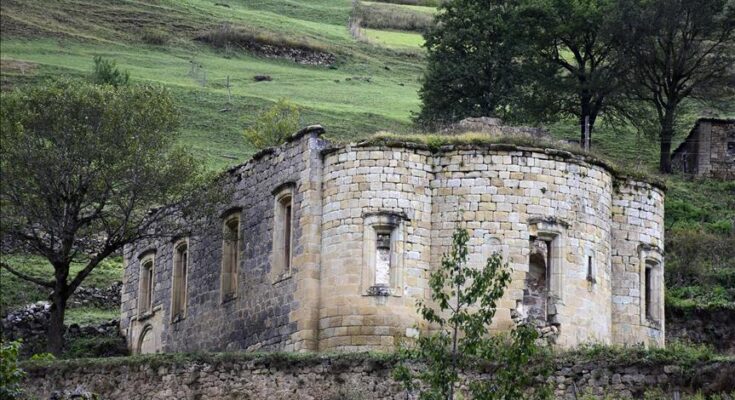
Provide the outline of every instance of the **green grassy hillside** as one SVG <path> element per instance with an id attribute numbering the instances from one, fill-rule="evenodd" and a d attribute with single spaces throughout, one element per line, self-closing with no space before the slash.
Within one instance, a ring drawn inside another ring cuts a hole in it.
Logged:
<path id="1" fill-rule="evenodd" d="M 417 91 L 422 70 L 421 51 L 403 52 L 388 48 L 409 38 L 415 42 L 421 38 L 418 34 L 395 33 L 385 47 L 355 40 L 347 28 L 351 7 L 351 0 L 286 1 L 270 0 L 251 2 L 222 0 L 217 2 L 199 0 L 146 2 L 129 0 L 123 1 L 72 0 L 28 2 L 11 0 L 2 2 L 2 81 L 4 89 L 59 75 L 83 76 L 91 72 L 93 56 L 98 55 L 116 60 L 119 66 L 130 71 L 132 80 L 159 83 L 168 87 L 179 102 L 182 113 L 183 141 L 216 168 L 240 162 L 256 151 L 241 139 L 241 132 L 259 110 L 284 96 L 302 107 L 303 124 L 322 123 L 334 139 L 350 139 L 382 129 L 401 131 L 409 130 L 410 114 L 418 108 Z M 237 49 L 217 50 L 194 39 L 224 24 L 249 30 L 276 43 L 301 44 L 334 54 L 337 61 L 332 67 L 303 65 L 288 60 L 259 57 Z M 270 75 L 272 81 L 254 82 L 254 75 Z M 226 85 L 228 75 L 231 83 L 231 105 Z M 154 45 L 146 42 L 165 42 Z"/>
<path id="2" fill-rule="evenodd" d="M 411 131 L 411 113 L 419 109 L 418 91 L 424 63 L 420 29 L 396 30 L 412 21 L 409 13 L 432 15 L 437 9 L 416 4 L 436 5 L 436 1 L 405 0 L 360 2 L 371 9 L 371 16 L 394 15 L 387 28 L 357 29 L 359 40 L 352 35 L 349 22 L 353 16 L 353 0 L 146 0 L 3 0 L 0 4 L 2 46 L 0 70 L 3 91 L 59 76 L 85 77 L 91 73 L 94 55 L 114 59 L 122 69 L 130 70 L 132 81 L 164 84 L 173 93 L 181 111 L 182 141 L 215 170 L 245 161 L 255 150 L 240 135 L 256 114 L 280 98 L 288 98 L 303 108 L 301 124 L 323 124 L 329 138 L 339 141 L 361 139 L 379 130 L 404 134 Z M 670 176 L 667 203 L 667 228 L 723 234 L 731 231 L 735 213 L 735 188 L 732 183 L 697 182 Z M 624 125 L 605 125 L 603 120 L 593 132 L 593 148 L 628 169 L 647 172 L 655 171 L 658 155 L 657 143 L 651 135 L 643 135 Z M 265 43 L 309 49 L 334 55 L 333 65 L 305 65 L 284 59 L 264 57 L 238 48 L 214 48 L 198 39 L 225 26 L 249 32 Z M 576 121 L 562 121 L 549 127 L 556 138 L 578 139 Z M 680 125 L 680 141 L 701 111 L 695 104 Z M 271 81 L 255 82 L 254 75 L 270 75 Z M 731 298 L 735 299 L 734 289 L 725 287 Z"/>

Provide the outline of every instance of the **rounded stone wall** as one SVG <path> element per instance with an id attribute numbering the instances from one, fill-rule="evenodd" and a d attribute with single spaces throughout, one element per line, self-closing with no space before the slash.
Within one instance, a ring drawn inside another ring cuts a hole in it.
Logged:
<path id="1" fill-rule="evenodd" d="M 427 279 L 430 269 L 439 265 L 443 253 L 450 248 L 452 234 L 457 227 L 468 228 L 470 235 L 470 267 L 480 267 L 493 252 L 500 252 L 512 270 L 513 281 L 499 305 L 493 329 L 506 331 L 517 319 L 530 315 L 528 297 L 534 295 L 529 273 L 529 259 L 534 248 L 543 247 L 549 283 L 544 295 L 548 297 L 543 314 L 558 331 L 557 343 L 563 347 L 590 341 L 608 343 L 613 342 L 613 235 L 626 229 L 628 221 L 613 223 L 618 178 L 603 164 L 567 152 L 499 145 L 479 146 L 447 146 L 433 152 L 420 146 L 402 144 L 395 147 L 380 145 L 352 145 L 334 149 L 324 155 L 319 350 L 391 349 L 400 341 L 418 334 L 413 328 L 420 322 L 415 307 L 416 300 L 428 297 Z M 655 200 L 645 204 L 656 209 L 651 214 L 663 215 L 662 191 L 647 184 L 646 189 Z M 648 235 L 662 238 L 662 230 L 651 226 Z M 389 268 L 391 277 L 385 278 L 380 268 Z"/>

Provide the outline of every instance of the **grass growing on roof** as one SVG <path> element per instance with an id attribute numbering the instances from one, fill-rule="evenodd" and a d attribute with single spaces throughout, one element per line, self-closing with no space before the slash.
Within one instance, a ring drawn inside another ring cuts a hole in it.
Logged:
<path id="1" fill-rule="evenodd" d="M 556 141 L 534 138 L 527 136 L 498 136 L 481 133 L 470 132 L 457 135 L 429 134 L 396 134 L 388 132 L 380 132 L 365 140 L 364 144 L 390 144 L 413 143 L 423 145 L 433 151 L 439 151 L 443 145 L 507 145 L 540 149 L 555 149 L 570 155 L 583 157 L 585 161 L 605 167 L 616 175 L 644 181 L 661 188 L 665 188 L 665 182 L 658 177 L 650 174 L 645 170 L 633 169 L 626 166 L 621 166 L 604 155 L 594 151 L 586 151 L 577 146 Z"/>

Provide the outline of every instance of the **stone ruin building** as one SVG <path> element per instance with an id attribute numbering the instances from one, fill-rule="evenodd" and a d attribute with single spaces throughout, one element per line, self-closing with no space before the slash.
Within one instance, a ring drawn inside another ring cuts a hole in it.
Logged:
<path id="1" fill-rule="evenodd" d="M 735 179 L 735 119 L 699 118 L 686 139 L 672 154 L 672 164 L 674 169 L 681 172 L 698 176 L 725 179 Z"/>
<path id="2" fill-rule="evenodd" d="M 319 137 L 324 129 L 316 125 L 302 130 L 280 147 L 263 150 L 247 162 L 229 170 L 225 176 L 234 189 L 230 204 L 220 210 L 216 223 L 182 237 L 139 243 L 125 248 L 126 268 L 122 293 L 121 328 L 133 353 L 215 350 L 324 351 L 393 350 L 399 343 L 416 337 L 425 327 L 416 311 L 416 301 L 429 297 L 427 277 L 450 247 L 455 227 L 466 227 L 470 234 L 470 267 L 480 267 L 493 252 L 499 252 L 510 265 L 513 279 L 499 305 L 491 332 L 508 330 L 520 320 L 532 321 L 543 332 L 553 332 L 556 346 L 568 347 L 587 342 L 664 346 L 663 270 L 664 190 L 656 184 L 621 175 L 599 160 L 559 150 L 499 144 L 452 145 L 434 149 L 420 144 L 380 140 L 337 146 Z"/>

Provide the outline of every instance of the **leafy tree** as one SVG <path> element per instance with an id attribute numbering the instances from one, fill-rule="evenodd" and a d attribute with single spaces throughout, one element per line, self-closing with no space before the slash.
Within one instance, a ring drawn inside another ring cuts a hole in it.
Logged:
<path id="1" fill-rule="evenodd" d="M 631 73 L 628 78 L 634 81 L 639 89 L 635 93 L 637 98 L 646 102 L 654 108 L 660 145 L 659 170 L 665 173 L 671 173 L 671 149 L 677 120 L 680 116 L 682 102 L 689 98 L 709 101 L 732 94 L 735 74 L 735 5 L 732 0 L 625 0 L 622 7 L 624 24 L 620 31 Z"/>
<path id="2" fill-rule="evenodd" d="M 624 65 L 614 39 L 618 29 L 615 10 L 617 2 L 612 0 L 530 0 L 496 1 L 460 0 L 445 3 L 437 17 L 436 26 L 426 34 L 428 65 L 420 95 L 423 106 L 417 120 L 422 123 L 451 122 L 465 117 L 495 115 L 518 121 L 554 121 L 566 116 L 574 117 L 579 123 L 582 141 L 587 123 L 591 132 L 600 114 L 604 112 L 610 117 L 625 116 L 631 112 L 621 94 L 626 83 L 622 78 Z"/>
<path id="3" fill-rule="evenodd" d="M 202 177 L 200 164 L 186 151 L 174 146 L 177 136 L 175 129 L 177 120 L 172 99 L 164 89 L 151 86 L 101 86 L 83 82 L 58 81 L 25 90 L 2 94 L 0 101 L 1 120 L 0 149 L 0 229 L 3 236 L 48 259 L 54 270 L 52 277 L 30 276 L 2 262 L 2 267 L 17 276 L 50 290 L 51 314 L 47 340 L 48 350 L 57 356 L 63 349 L 64 318 L 67 300 L 89 274 L 106 258 L 122 249 L 125 245 L 140 239 L 164 236 L 180 230 L 185 218 L 201 208 L 196 202 Z M 72 261 L 86 264 L 77 274 L 69 275 Z"/>
<path id="4" fill-rule="evenodd" d="M 489 116 L 503 114 L 504 108 L 516 94 L 518 74 L 518 33 L 521 26 L 514 23 L 518 1 L 501 1 L 455 0 L 442 3 L 435 18 L 435 23 L 424 36 L 427 53 L 427 67 L 419 94 L 423 106 L 416 117 L 416 122 L 430 128 L 467 117 Z"/>
<path id="5" fill-rule="evenodd" d="M 15 341 L 11 342 L 0 342 L 0 400 L 11 400 L 21 398 L 23 391 L 20 384 L 25 374 L 17 365 L 19 350 L 21 345 L 20 341 Z"/>
<path id="6" fill-rule="evenodd" d="M 518 107 L 525 117 L 541 121 L 552 121 L 567 116 L 575 118 L 579 122 L 580 134 L 580 143 L 584 144 L 586 123 L 591 134 L 599 115 L 604 112 L 608 118 L 628 116 L 633 110 L 628 106 L 623 94 L 626 87 L 625 64 L 615 40 L 619 27 L 616 8 L 617 0 L 526 0 L 519 11 L 521 24 L 529 27 L 524 38 L 529 48 L 523 66 L 523 73 L 526 77 L 524 94 Z"/>
<path id="7" fill-rule="evenodd" d="M 129 71 L 122 71 L 117 68 L 115 61 L 102 58 L 101 56 L 94 56 L 94 63 L 95 65 L 92 77 L 92 82 L 100 85 L 104 84 L 111 85 L 116 87 L 120 86 L 127 85 L 129 80 Z"/>
<path id="8" fill-rule="evenodd" d="M 418 302 L 418 311 L 424 320 L 433 326 L 431 333 L 419 337 L 415 349 L 409 351 L 409 355 L 427 363 L 426 369 L 417 375 L 427 386 L 427 390 L 421 393 L 421 399 L 454 399 L 454 388 L 459 379 L 459 371 L 480 363 L 492 362 L 495 366 L 492 379 L 470 382 L 470 390 L 475 399 L 521 399 L 527 396 L 524 391 L 531 384 L 534 377 L 534 369 L 529 367 L 530 360 L 540 352 L 534 342 L 538 335 L 533 327 L 521 326 L 513 330 L 509 336 L 488 336 L 488 330 L 496 311 L 497 305 L 512 277 L 497 253 L 489 257 L 483 269 L 467 268 L 469 234 L 466 229 L 456 229 L 451 251 L 443 256 L 441 266 L 430 274 L 431 302 Z M 406 385 L 407 389 L 412 389 L 413 373 L 404 365 L 398 365 L 394 376 Z M 537 398 L 546 398 L 548 390 L 540 390 L 531 395 Z"/>
<path id="9" fill-rule="evenodd" d="M 277 146 L 285 142 L 287 138 L 297 131 L 300 121 L 300 111 L 298 106 L 285 99 L 281 99 L 269 108 L 258 115 L 254 124 L 243 132 L 245 139 L 252 143 L 256 148 L 260 149 L 268 147 Z"/>

